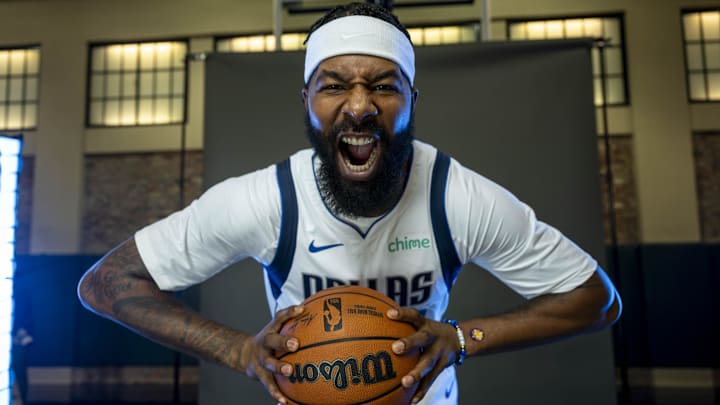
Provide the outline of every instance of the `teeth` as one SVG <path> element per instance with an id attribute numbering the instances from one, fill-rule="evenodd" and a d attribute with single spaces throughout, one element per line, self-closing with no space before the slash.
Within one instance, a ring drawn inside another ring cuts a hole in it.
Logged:
<path id="1" fill-rule="evenodd" d="M 361 146 L 369 144 L 375 141 L 372 137 L 359 137 L 347 136 L 343 136 L 341 139 L 342 142 L 348 144 L 356 146 Z"/>
<path id="2" fill-rule="evenodd" d="M 377 152 L 374 148 L 365 164 L 361 165 L 355 165 L 351 163 L 349 159 L 345 159 L 345 164 L 351 171 L 356 172 L 360 172 L 368 170 L 374 162 L 376 158 Z"/>

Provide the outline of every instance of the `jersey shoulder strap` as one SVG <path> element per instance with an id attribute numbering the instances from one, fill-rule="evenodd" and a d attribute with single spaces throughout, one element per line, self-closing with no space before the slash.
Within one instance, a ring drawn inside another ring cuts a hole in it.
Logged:
<path id="1" fill-rule="evenodd" d="M 298 206 L 294 183 L 291 169 L 290 158 L 276 164 L 276 175 L 281 201 L 281 222 L 279 235 L 278 246 L 273 260 L 265 269 L 269 279 L 272 292 L 275 299 L 279 297 L 281 292 L 281 288 L 287 279 L 292 265 L 296 247 L 298 219 Z"/>
<path id="2" fill-rule="evenodd" d="M 449 291 L 452 287 L 458 275 L 462 265 L 453 242 L 447 218 L 445 201 L 447 184 L 448 177 L 451 160 L 447 155 L 438 150 L 432 172 L 430 194 L 430 210 L 432 225 L 445 283 Z"/>

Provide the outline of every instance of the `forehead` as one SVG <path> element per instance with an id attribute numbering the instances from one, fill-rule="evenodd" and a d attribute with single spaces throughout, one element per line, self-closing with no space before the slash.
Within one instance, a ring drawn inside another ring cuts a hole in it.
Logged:
<path id="1" fill-rule="evenodd" d="M 351 54 L 349 55 L 342 55 L 336 56 L 326 59 L 319 64 L 314 75 L 317 77 L 322 71 L 329 71 L 350 79 L 355 78 L 364 78 L 386 73 L 393 70 L 399 78 L 403 76 L 400 67 L 394 62 L 380 57 L 367 55 Z"/>

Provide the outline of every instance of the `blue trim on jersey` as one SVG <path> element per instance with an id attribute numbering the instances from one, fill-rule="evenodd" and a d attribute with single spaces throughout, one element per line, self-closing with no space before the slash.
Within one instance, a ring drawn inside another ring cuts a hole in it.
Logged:
<path id="1" fill-rule="evenodd" d="M 279 235 L 278 245 L 274 259 L 265 269 L 267 273 L 274 298 L 276 299 L 280 296 L 282 286 L 287 279 L 292 265 L 296 247 L 298 218 L 298 208 L 295 190 L 289 158 L 276 165 L 276 175 L 281 198 L 281 223 Z"/>
<path id="2" fill-rule="evenodd" d="M 392 212 L 399 202 L 401 198 L 399 198 L 387 212 L 379 217 L 368 227 L 367 231 L 363 232 L 358 226 L 336 215 L 327 205 L 319 186 L 315 169 L 315 160 L 317 156 L 317 153 L 313 153 L 311 160 L 311 166 L 313 169 L 313 173 L 315 184 L 324 206 L 329 213 L 337 220 L 353 229 L 364 239 L 365 239 L 375 225 Z M 404 193 L 411 173 L 410 169 L 404 181 L 401 197 Z M 412 167 L 414 152 L 414 148 L 412 148 L 410 154 L 408 161 L 408 167 Z"/>
<path id="3" fill-rule="evenodd" d="M 449 157 L 438 150 L 432 174 L 430 194 L 430 207 L 431 219 L 444 279 L 449 292 L 452 287 L 458 275 L 462 265 L 452 240 L 452 237 L 447 219 L 445 201 L 447 181 L 451 162 Z"/>

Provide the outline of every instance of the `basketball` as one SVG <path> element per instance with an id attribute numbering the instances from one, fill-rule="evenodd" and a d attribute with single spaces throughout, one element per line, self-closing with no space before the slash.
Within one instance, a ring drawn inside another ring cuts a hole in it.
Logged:
<path id="1" fill-rule="evenodd" d="M 392 299 L 372 289 L 356 286 L 341 286 L 327 289 L 308 297 L 303 303 L 305 310 L 301 315 L 285 323 L 280 331 L 282 335 L 296 337 L 299 342 L 299 350 L 291 353 L 278 353 L 276 357 L 294 366 L 291 377 L 276 375 L 278 386 L 291 403 L 304 405 L 359 404 L 387 405 L 410 404 L 417 385 L 409 389 L 402 388 L 401 379 L 417 364 L 419 352 L 396 356 L 391 349 L 391 344 L 399 338 L 408 336 L 416 331 L 411 324 L 391 320 L 386 317 L 386 310 L 398 307 Z"/>

